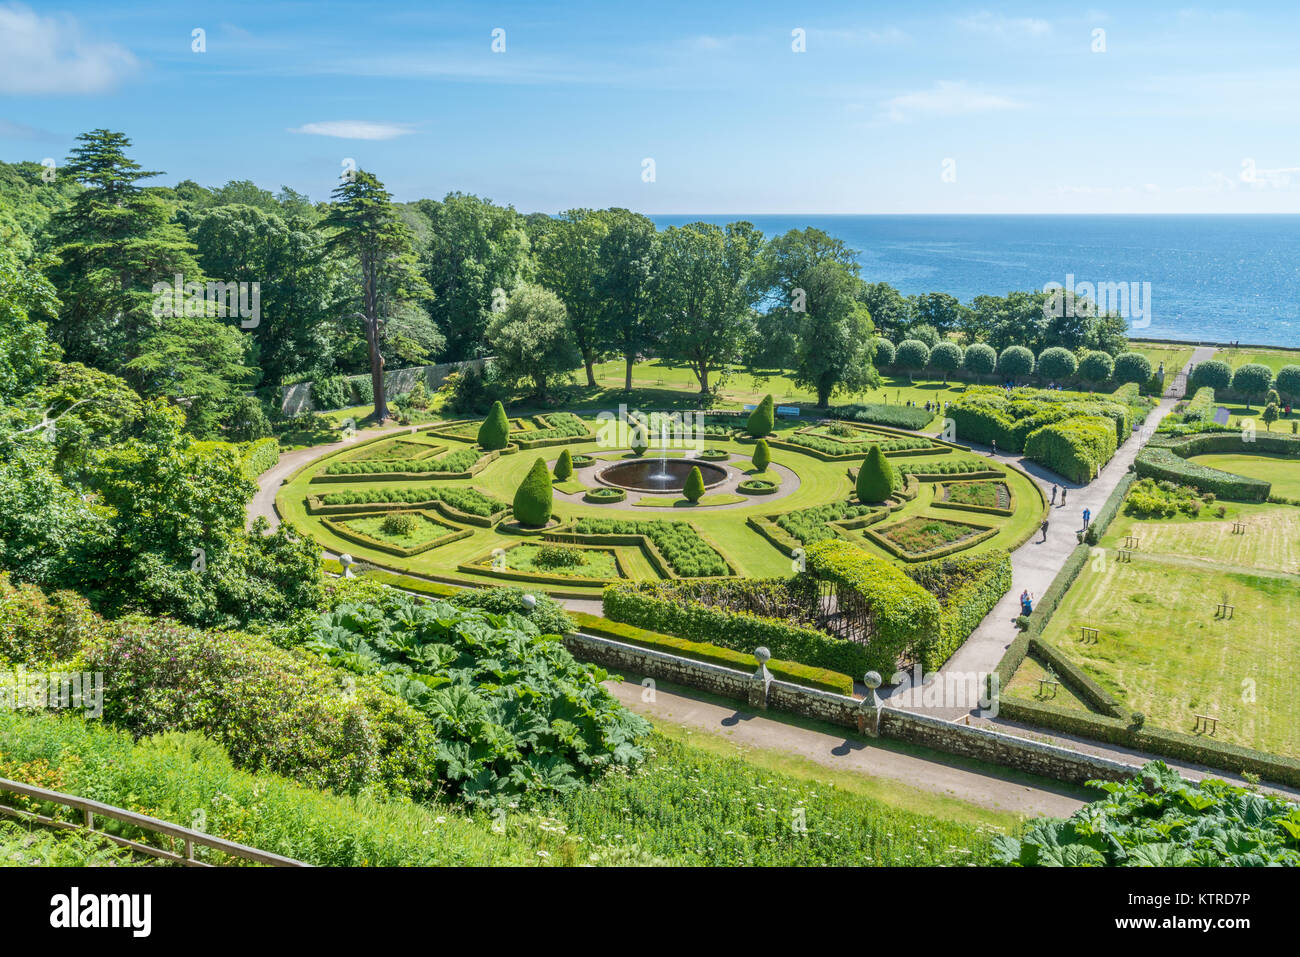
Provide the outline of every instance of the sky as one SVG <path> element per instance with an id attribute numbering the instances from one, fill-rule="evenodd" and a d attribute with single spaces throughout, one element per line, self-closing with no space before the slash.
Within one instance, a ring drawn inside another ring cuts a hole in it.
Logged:
<path id="1" fill-rule="evenodd" d="M 241 178 L 325 200 L 349 162 L 375 173 L 401 201 L 469 191 L 527 212 L 617 205 L 648 213 L 1300 213 L 1299 3 L 1262 0 L 1241 6 L 1121 5 L 910 2 L 605 2 L 455 3 L 435 2 L 13 3 L 0 0 L 0 160 L 63 160 L 80 132 L 106 126 L 132 138 L 134 157 L 167 185 L 188 178 L 209 186 Z"/>

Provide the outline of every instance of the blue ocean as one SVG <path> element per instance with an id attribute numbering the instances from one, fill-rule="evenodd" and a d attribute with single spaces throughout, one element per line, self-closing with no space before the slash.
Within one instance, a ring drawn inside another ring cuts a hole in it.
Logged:
<path id="1" fill-rule="evenodd" d="M 1150 283 L 1150 325 L 1130 331 L 1136 337 L 1300 347 L 1300 215 L 878 215 L 732 215 L 716 216 L 652 215 L 659 228 L 702 220 L 719 224 L 745 218 L 770 237 L 793 228 L 816 227 L 840 239 L 857 252 L 864 280 L 889 282 L 905 294 L 945 291 L 965 302 L 978 295 L 1043 288 L 1046 284 L 1113 283 Z"/>

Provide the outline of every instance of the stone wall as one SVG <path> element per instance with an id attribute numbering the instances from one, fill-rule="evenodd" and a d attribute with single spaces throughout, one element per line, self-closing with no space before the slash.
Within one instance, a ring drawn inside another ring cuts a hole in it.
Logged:
<path id="1" fill-rule="evenodd" d="M 1115 781 L 1126 780 L 1138 773 L 1140 767 L 1121 763 L 980 727 L 967 726 L 913 712 L 889 708 L 876 708 L 872 701 L 809 688 L 772 678 L 765 668 L 752 674 L 659 651 L 630 645 L 606 638 L 572 633 L 564 638 L 567 647 L 578 659 L 593 662 L 617 672 L 663 680 L 748 703 L 754 710 L 776 710 L 848 728 L 866 735 L 889 738 L 1077 785 L 1096 779 Z"/>
<path id="2" fill-rule="evenodd" d="M 440 387 L 450 373 L 461 368 L 481 368 L 487 359 L 479 358 L 465 361 L 385 371 L 385 384 L 390 399 L 410 391 L 421 377 L 430 393 Z M 294 416 L 314 409 L 311 381 L 282 387 L 281 394 L 281 409 L 286 416 Z M 348 378 L 369 380 L 369 373 Z"/>

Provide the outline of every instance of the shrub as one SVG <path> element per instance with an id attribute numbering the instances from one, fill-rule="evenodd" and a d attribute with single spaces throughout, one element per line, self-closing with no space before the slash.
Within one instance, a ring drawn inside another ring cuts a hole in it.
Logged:
<path id="1" fill-rule="evenodd" d="M 513 512 L 517 521 L 524 525 L 537 527 L 544 526 L 550 521 L 553 503 L 553 490 L 550 474 L 543 459 L 539 457 L 535 461 L 529 472 L 519 486 L 513 500 Z"/>
<path id="2" fill-rule="evenodd" d="M 649 446 L 649 441 L 647 433 L 643 428 L 638 427 L 631 430 L 629 441 L 629 447 L 635 456 L 642 456 L 646 452 Z"/>
<path id="3" fill-rule="evenodd" d="M 950 341 L 941 341 L 931 351 L 929 359 L 931 367 L 943 373 L 945 384 L 949 374 L 958 370 L 961 366 L 963 355 L 961 347 Z"/>
<path id="4" fill-rule="evenodd" d="M 643 520 L 608 518 L 580 518 L 572 527 L 572 533 L 578 536 L 593 536 L 597 538 L 614 535 L 642 535 L 649 539 L 674 574 L 684 577 L 703 577 L 733 574 L 724 558 L 708 543 L 692 525 L 681 521 Z"/>
<path id="5" fill-rule="evenodd" d="M 933 413 L 921 408 L 898 404 L 869 403 L 840 406 L 832 409 L 833 416 L 839 419 L 867 423 L 908 430 L 919 430 L 925 427 L 933 417 Z"/>
<path id="6" fill-rule="evenodd" d="M 1262 396 L 1272 387 L 1272 372 L 1267 366 L 1255 363 L 1242 365 L 1233 373 L 1231 388 L 1249 402 Z"/>
<path id="7" fill-rule="evenodd" d="M 1004 349 L 998 359 L 997 369 L 999 373 L 1013 380 L 1031 374 L 1034 368 L 1034 358 L 1032 353 L 1027 347 L 1015 345 Z"/>
<path id="8" fill-rule="evenodd" d="M 504 449 L 509 443 L 509 422 L 506 416 L 504 408 L 500 401 L 495 401 L 478 431 L 477 440 L 479 446 L 488 451 Z"/>
<path id="9" fill-rule="evenodd" d="M 1275 388 L 1281 393 L 1293 400 L 1300 400 L 1300 365 L 1287 365 L 1281 368 L 1276 377 Z"/>
<path id="10" fill-rule="evenodd" d="M 984 343 L 974 343 L 966 348 L 963 358 L 964 367 L 969 372 L 977 376 L 993 374 L 997 367 L 997 353 L 992 347 Z"/>
<path id="11" fill-rule="evenodd" d="M 1116 357 L 1114 367 L 1114 378 L 1121 383 L 1136 383 L 1140 385 L 1149 382 L 1153 374 L 1150 361 L 1142 354 L 1130 351 L 1122 353 Z"/>
<path id="12" fill-rule="evenodd" d="M 1038 376 L 1053 380 L 1064 380 L 1074 376 L 1078 368 L 1078 363 L 1073 353 L 1063 347 L 1051 347 L 1044 350 L 1038 357 Z"/>
<path id="13" fill-rule="evenodd" d="M 1116 449 L 1116 436 L 1114 424 L 1111 420 L 1093 416 L 1083 416 L 1047 425 L 1030 434 L 1025 441 L 1025 456 L 1073 481 L 1087 484 L 1100 468 L 1113 456 Z"/>
<path id="14" fill-rule="evenodd" d="M 769 435 L 773 432 L 775 421 L 773 395 L 767 394 L 751 413 L 748 419 L 746 428 L 749 436 L 760 437 Z"/>
<path id="15" fill-rule="evenodd" d="M 573 621 L 559 602 L 542 592 L 531 592 L 519 587 L 467 588 L 455 590 L 447 599 L 459 608 L 476 609 L 496 615 L 516 616 L 531 623 L 539 633 L 562 635 L 572 631 L 574 627 Z M 525 597 L 531 598 L 531 608 L 525 602 Z"/>
<path id="16" fill-rule="evenodd" d="M 1168 482 L 1158 483 L 1153 479 L 1146 478 L 1134 483 L 1130 489 L 1124 505 L 1124 512 L 1144 518 L 1161 517 L 1172 517 L 1180 513 L 1193 517 L 1198 516 L 1203 503 L 1195 488 L 1187 486 L 1175 486 Z"/>
<path id="17" fill-rule="evenodd" d="M 895 359 L 895 347 L 889 340 L 882 338 L 873 339 L 872 353 L 874 365 L 878 367 L 888 367 L 894 365 Z"/>
<path id="18" fill-rule="evenodd" d="M 403 403 L 414 409 L 423 410 L 429 408 L 430 398 L 423 377 L 420 377 L 414 384 L 402 397 Z"/>
<path id="19" fill-rule="evenodd" d="M 1197 364 L 1191 373 L 1189 385 L 1194 389 L 1211 388 L 1220 391 L 1228 390 L 1232 385 L 1233 372 L 1231 366 L 1225 361 L 1212 359 Z"/>
<path id="20" fill-rule="evenodd" d="M 381 524 L 381 530 L 386 535 L 397 537 L 408 536 L 415 532 L 418 524 L 416 517 L 409 513 L 395 513 L 385 516 Z"/>
<path id="21" fill-rule="evenodd" d="M 590 489 L 584 494 L 584 501 L 600 504 L 606 504 L 620 502 L 626 499 L 626 493 L 624 489 L 600 486 L 596 488 Z"/>
<path id="22" fill-rule="evenodd" d="M 1245 501 L 1265 501 L 1271 490 L 1271 482 L 1233 474 L 1188 461 L 1169 448 L 1148 446 L 1138 453 L 1134 464 L 1137 475 L 1188 485 L 1206 492 L 1211 492 L 1218 498 Z M 1235 433 L 1229 438 L 1237 438 L 1239 448 L 1239 437 Z"/>
<path id="23" fill-rule="evenodd" d="M 312 382 L 311 395 L 314 408 L 321 411 L 325 411 L 342 408 L 348 405 L 351 397 L 350 388 L 346 378 L 340 375 L 334 375 L 316 379 Z"/>
<path id="24" fill-rule="evenodd" d="M 582 549 L 560 545 L 545 544 L 538 547 L 534 562 L 537 566 L 544 568 L 568 568 L 582 565 L 587 561 Z"/>
<path id="25" fill-rule="evenodd" d="M 554 471 L 555 480 L 561 481 L 565 481 L 572 477 L 574 470 L 572 456 L 570 450 L 566 448 L 559 454 Z"/>
<path id="26" fill-rule="evenodd" d="M 884 455 L 879 445 L 872 445 L 859 471 L 855 486 L 858 499 L 862 504 L 884 502 L 898 487 L 897 473 Z"/>
<path id="27" fill-rule="evenodd" d="M 1108 381 L 1112 377 L 1114 370 L 1114 360 L 1108 353 L 1101 351 L 1089 351 L 1078 365 L 1078 376 L 1085 381 L 1094 384 L 1098 384 Z"/>
<path id="28" fill-rule="evenodd" d="M 248 442 L 271 436 L 273 431 L 263 403 L 254 396 L 244 395 L 235 399 L 226 418 L 227 436 L 233 442 Z"/>
<path id="29" fill-rule="evenodd" d="M 895 357 L 895 365 L 907 371 L 910 379 L 912 374 L 925 368 L 930 358 L 930 348 L 923 342 L 916 339 L 908 339 L 899 344 Z"/>
<path id="30" fill-rule="evenodd" d="M 683 492 L 683 496 L 688 500 L 694 503 L 699 501 L 705 493 L 705 485 L 700 469 L 696 466 L 692 468 L 684 485 Z"/>
<path id="31" fill-rule="evenodd" d="M 765 439 L 760 439 L 756 444 L 752 459 L 753 467 L 759 472 L 765 472 L 768 468 L 771 462 L 771 455 L 769 446 Z"/>

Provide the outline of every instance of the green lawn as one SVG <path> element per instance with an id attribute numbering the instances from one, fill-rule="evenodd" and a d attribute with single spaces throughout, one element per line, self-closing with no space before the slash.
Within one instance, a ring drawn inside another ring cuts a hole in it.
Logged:
<path id="1" fill-rule="evenodd" d="M 1044 631 L 1043 639 L 1069 655 L 1131 710 L 1143 712 L 1154 726 L 1191 733 L 1198 713 L 1219 717 L 1217 739 L 1300 758 L 1300 698 L 1290 689 L 1289 672 L 1300 650 L 1300 538 L 1300 509 L 1291 506 L 1226 504 L 1224 518 L 1215 516 L 1215 505 L 1203 510 L 1201 517 L 1148 521 L 1120 515 L 1101 542 L 1108 558 L 1087 564 Z M 1132 563 L 1116 563 L 1113 550 L 1130 534 L 1139 538 Z M 1101 641 L 1085 644 L 1079 640 L 1082 626 L 1098 628 Z M 1237 606 L 1233 617 L 1216 616 L 1216 605 L 1224 600 Z M 1247 522 L 1246 534 L 1233 534 L 1233 519 Z"/>
<path id="2" fill-rule="evenodd" d="M 1300 365 L 1300 350 L 1272 349 L 1218 349 L 1212 358 L 1227 362 L 1234 369 L 1246 364 L 1258 363 L 1269 367 L 1275 374 L 1286 365 Z"/>
<path id="3" fill-rule="evenodd" d="M 1288 498 L 1300 499 L 1300 460 L 1266 455 L 1216 454 L 1193 456 L 1190 460 L 1198 464 L 1249 477 L 1271 481 L 1273 494 Z"/>
<path id="4" fill-rule="evenodd" d="M 1154 373 L 1163 362 L 1166 373 L 1166 381 L 1170 381 L 1179 372 L 1184 368 L 1193 355 L 1194 347 L 1177 344 L 1163 344 L 1144 342 L 1134 342 L 1130 344 L 1131 351 L 1143 354 L 1150 362 Z"/>

